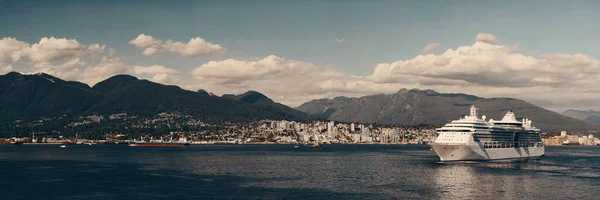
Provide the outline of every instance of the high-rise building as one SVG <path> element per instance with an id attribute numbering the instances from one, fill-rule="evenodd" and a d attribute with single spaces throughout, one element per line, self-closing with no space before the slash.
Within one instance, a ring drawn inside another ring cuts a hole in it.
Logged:
<path id="1" fill-rule="evenodd" d="M 271 128 L 277 128 L 277 123 L 274 121 L 269 122 L 271 123 Z"/>
<path id="2" fill-rule="evenodd" d="M 332 121 L 327 124 L 327 128 L 328 136 L 332 136 L 333 135 L 335 131 L 334 130 L 335 126 L 335 122 L 333 121 Z"/>
<path id="3" fill-rule="evenodd" d="M 283 129 L 287 129 L 289 128 L 289 124 L 288 121 L 284 120 L 282 120 L 281 122 L 280 120 L 279 127 L 279 128 Z"/>
<path id="4" fill-rule="evenodd" d="M 559 136 L 563 137 L 566 137 L 567 135 L 567 131 L 561 131 L 561 135 Z"/>

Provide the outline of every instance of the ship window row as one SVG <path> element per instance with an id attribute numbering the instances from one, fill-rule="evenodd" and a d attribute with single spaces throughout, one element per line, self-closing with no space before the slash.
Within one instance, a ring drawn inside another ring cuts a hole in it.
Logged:
<path id="1" fill-rule="evenodd" d="M 438 131 L 441 132 L 473 132 L 470 130 L 466 129 L 448 130 L 442 129 Z"/>
<path id="2" fill-rule="evenodd" d="M 473 138 L 478 139 L 501 139 L 512 140 L 513 138 L 514 137 L 510 137 L 494 136 L 476 136 Z"/>
<path id="3" fill-rule="evenodd" d="M 518 148 L 537 147 L 543 147 L 543 144 L 538 142 L 539 143 L 525 142 L 484 142 L 483 146 L 487 149 L 502 148 Z"/>
<path id="4" fill-rule="evenodd" d="M 479 137 L 511 137 L 512 139 L 513 135 L 501 134 L 474 134 L 474 136 Z"/>
<path id="5" fill-rule="evenodd" d="M 467 125 L 447 125 L 444 127 L 457 127 L 472 128 L 488 128 L 486 127 L 477 126 Z"/>
<path id="6" fill-rule="evenodd" d="M 441 136 L 437 139 L 440 141 L 462 141 L 463 139 L 458 138 L 455 140 L 454 138 L 458 137 L 454 135 L 443 135 L 445 136 Z M 460 133 L 463 134 L 468 134 L 466 133 Z M 455 133 L 450 133 L 453 134 Z"/>
<path id="7" fill-rule="evenodd" d="M 445 127 L 463 128 L 469 128 L 484 129 L 489 130 L 489 127 L 483 126 L 474 126 L 458 125 L 447 125 L 443 127 Z"/>

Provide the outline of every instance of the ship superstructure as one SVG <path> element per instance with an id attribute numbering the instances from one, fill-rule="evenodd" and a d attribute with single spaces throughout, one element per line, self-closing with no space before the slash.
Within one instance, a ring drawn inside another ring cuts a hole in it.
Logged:
<path id="1" fill-rule="evenodd" d="M 543 156 L 545 151 L 540 135 L 540 130 L 533 126 L 531 120 L 525 118 L 519 121 L 512 111 L 508 111 L 500 121 L 496 121 L 492 119 L 485 121 L 487 116 L 478 117 L 478 110 L 475 106 L 471 106 L 469 114 L 457 120 L 454 120 L 440 128 L 436 129 L 438 136 L 434 143 L 430 144 L 432 148 L 440 158 L 441 161 L 493 160 L 536 157 Z"/>

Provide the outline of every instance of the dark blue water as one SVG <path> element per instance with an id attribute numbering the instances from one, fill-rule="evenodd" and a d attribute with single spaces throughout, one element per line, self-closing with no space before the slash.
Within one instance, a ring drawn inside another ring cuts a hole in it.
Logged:
<path id="1" fill-rule="evenodd" d="M 492 163 L 443 164 L 437 162 L 439 158 L 426 146 L 390 145 L 327 145 L 320 149 L 301 148 L 296 151 L 292 145 L 198 145 L 185 148 L 157 148 L 129 147 L 121 145 L 73 146 L 67 149 L 46 145 L 25 145 L 21 146 L 0 146 L 0 199 L 316 199 L 597 199 L 600 194 L 600 147 L 547 147 L 546 157 L 525 162 Z"/>

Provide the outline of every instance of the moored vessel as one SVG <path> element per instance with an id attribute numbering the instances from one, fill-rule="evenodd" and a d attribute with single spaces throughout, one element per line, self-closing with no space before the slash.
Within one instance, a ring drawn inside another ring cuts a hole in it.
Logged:
<path id="1" fill-rule="evenodd" d="M 436 129 L 438 136 L 434 142 L 429 144 L 439 157 L 441 161 L 465 161 L 488 160 L 531 158 L 543 156 L 545 152 L 545 148 L 540 136 L 540 130 L 533 126 L 531 120 L 527 119 L 517 120 L 513 112 L 508 110 L 502 120 L 498 121 L 491 119 L 487 122 L 485 115 L 480 118 L 477 115 L 477 108 L 473 105 L 470 110 L 470 114 L 458 120 L 454 120 L 440 128 Z"/>

